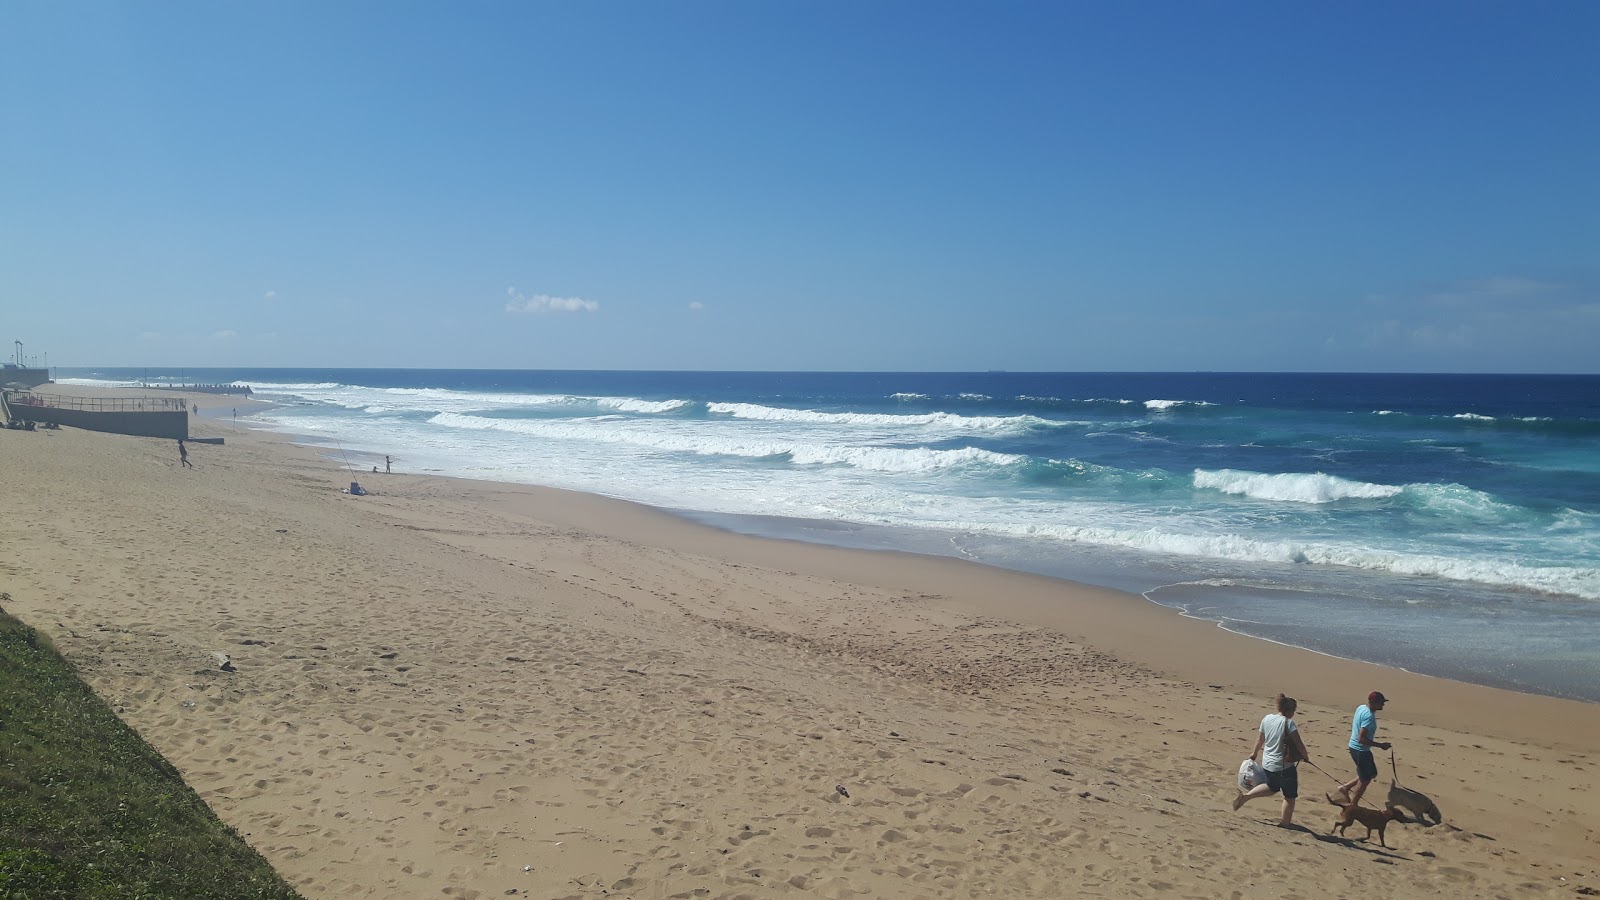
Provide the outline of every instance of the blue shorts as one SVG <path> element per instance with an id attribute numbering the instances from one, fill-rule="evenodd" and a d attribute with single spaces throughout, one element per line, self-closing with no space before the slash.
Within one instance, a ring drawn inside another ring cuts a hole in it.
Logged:
<path id="1" fill-rule="evenodd" d="M 1296 799 L 1298 795 L 1298 775 L 1296 766 L 1290 766 L 1279 772 L 1267 771 L 1267 783 L 1272 793 L 1282 792 L 1286 799 Z"/>
<path id="2" fill-rule="evenodd" d="M 1370 748 L 1365 748 L 1360 750 L 1350 749 L 1350 755 L 1356 766 L 1359 781 L 1370 782 L 1378 776 L 1378 768 Z"/>

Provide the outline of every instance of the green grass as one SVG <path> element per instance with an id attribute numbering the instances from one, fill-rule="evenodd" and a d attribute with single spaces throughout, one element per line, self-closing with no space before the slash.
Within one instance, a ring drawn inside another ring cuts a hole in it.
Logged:
<path id="1" fill-rule="evenodd" d="M 0 900 L 72 898 L 116 900 L 301 897 L 233 829 L 223 824 L 183 780 L 176 769 L 102 703 L 44 637 L 0 611 Z"/>

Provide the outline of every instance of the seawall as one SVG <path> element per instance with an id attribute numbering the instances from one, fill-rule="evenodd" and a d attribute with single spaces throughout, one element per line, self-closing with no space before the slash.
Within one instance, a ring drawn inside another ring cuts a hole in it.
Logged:
<path id="1" fill-rule="evenodd" d="M 53 397 L 20 392 L 11 392 L 6 395 L 6 411 L 8 416 L 17 420 L 73 427 L 94 431 L 169 439 L 188 439 L 188 402 L 167 398 L 130 398 L 102 399 L 71 397 Z"/>

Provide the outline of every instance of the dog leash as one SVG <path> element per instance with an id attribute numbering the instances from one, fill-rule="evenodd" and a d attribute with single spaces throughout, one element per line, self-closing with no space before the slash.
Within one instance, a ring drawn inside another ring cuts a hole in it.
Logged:
<path id="1" fill-rule="evenodd" d="M 1316 765 L 1308 760 L 1302 760 L 1309 766 L 1328 777 L 1337 785 L 1343 785 L 1337 778 L 1326 772 Z M 1357 801 L 1358 805 L 1366 802 L 1364 797 Z M 1378 809 L 1375 805 L 1367 804 L 1371 805 L 1374 810 Z"/>

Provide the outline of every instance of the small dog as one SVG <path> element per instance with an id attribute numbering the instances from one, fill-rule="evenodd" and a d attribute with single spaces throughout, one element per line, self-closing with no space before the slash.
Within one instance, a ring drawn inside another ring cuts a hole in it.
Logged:
<path id="1" fill-rule="evenodd" d="M 1385 840 L 1385 831 L 1389 821 L 1410 822 L 1399 810 L 1391 808 L 1380 810 L 1369 809 L 1356 804 L 1345 804 L 1325 794 L 1329 803 L 1341 808 L 1342 812 L 1330 832 L 1344 836 L 1344 830 L 1351 824 L 1358 822 L 1367 828 L 1366 840 L 1370 840 L 1371 835 L 1374 830 L 1378 832 L 1381 846 L 1388 849 Z"/>
<path id="2" fill-rule="evenodd" d="M 1417 818 L 1418 823 L 1431 826 L 1442 824 L 1442 814 L 1437 806 L 1432 800 L 1422 793 L 1399 786 L 1397 768 L 1394 755 L 1391 750 L 1391 767 L 1393 775 L 1386 803 L 1387 808 L 1392 809 L 1399 807 L 1404 808 Z"/>

